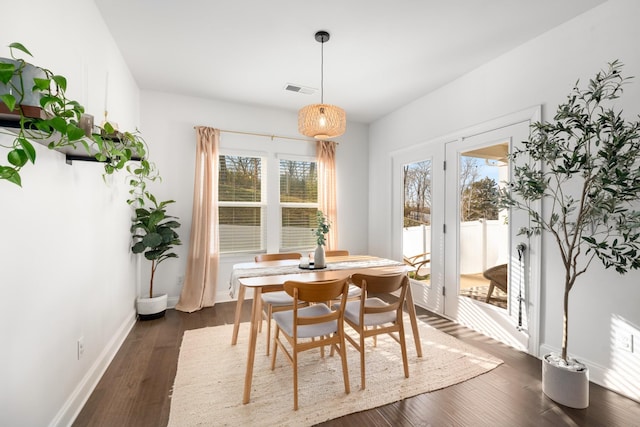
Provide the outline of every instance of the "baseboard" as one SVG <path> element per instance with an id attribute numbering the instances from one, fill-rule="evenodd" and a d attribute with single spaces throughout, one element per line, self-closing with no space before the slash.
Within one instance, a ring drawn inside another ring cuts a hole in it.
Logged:
<path id="1" fill-rule="evenodd" d="M 589 380 L 592 382 L 622 395 L 640 403 L 640 385 L 637 379 L 630 378 L 634 373 L 628 371 L 628 366 L 626 371 L 622 372 L 603 366 L 584 358 L 573 355 L 569 357 L 574 357 L 587 366 L 589 370 Z M 545 355 L 552 352 L 556 353 L 560 353 L 560 349 L 545 345 L 540 345 L 540 354 Z"/>
<path id="2" fill-rule="evenodd" d="M 216 293 L 216 303 L 220 302 L 220 303 L 224 302 L 237 301 L 237 294 L 233 297 L 232 297 L 227 289 L 224 290 L 224 291 Z M 245 300 L 249 300 L 253 298 L 253 289 L 249 288 L 247 288 L 245 296 Z"/>
<path id="3" fill-rule="evenodd" d="M 173 297 L 169 296 L 167 299 L 167 308 L 175 308 L 175 307 L 179 300 L 179 297 Z"/>
<path id="4" fill-rule="evenodd" d="M 136 315 L 135 310 L 132 310 L 104 349 L 78 385 L 49 425 L 51 427 L 71 426 L 87 401 L 108 367 L 117 353 L 125 339 L 133 327 L 136 321 Z"/>

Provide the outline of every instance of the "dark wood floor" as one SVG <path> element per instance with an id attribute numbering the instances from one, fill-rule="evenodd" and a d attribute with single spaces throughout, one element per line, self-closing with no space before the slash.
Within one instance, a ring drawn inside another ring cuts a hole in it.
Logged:
<path id="1" fill-rule="evenodd" d="M 544 396 L 541 390 L 541 365 L 539 360 L 419 308 L 418 314 L 421 320 L 435 327 L 502 359 L 505 363 L 492 371 L 463 383 L 377 408 L 326 422 L 322 426 L 572 426 L 640 426 L 640 404 L 594 384 L 590 385 L 590 407 L 584 410 L 577 410 L 559 406 Z M 124 427 L 165 426 L 168 422 L 171 390 L 176 372 L 178 356 L 183 332 L 187 330 L 232 323 L 236 303 L 220 303 L 213 307 L 190 314 L 169 310 L 165 318 L 136 324 L 76 420 L 73 426 L 113 426 Z M 250 306 L 247 300 L 244 321 L 248 321 Z"/>

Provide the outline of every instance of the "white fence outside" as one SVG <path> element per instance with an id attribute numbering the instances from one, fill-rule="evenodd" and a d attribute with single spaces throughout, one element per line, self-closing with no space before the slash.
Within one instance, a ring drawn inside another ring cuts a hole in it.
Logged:
<path id="1" fill-rule="evenodd" d="M 460 274 L 475 274 L 480 273 L 490 267 L 507 262 L 508 238 L 508 225 L 499 220 L 478 220 L 460 223 Z M 403 228 L 403 254 L 407 257 L 431 251 L 431 226 L 421 226 Z"/>

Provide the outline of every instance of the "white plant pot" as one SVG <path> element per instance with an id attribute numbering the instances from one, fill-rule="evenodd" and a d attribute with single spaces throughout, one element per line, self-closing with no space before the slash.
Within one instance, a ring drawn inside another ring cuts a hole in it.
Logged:
<path id="1" fill-rule="evenodd" d="M 571 366 L 561 365 L 556 363 L 555 359 L 560 359 L 559 355 L 551 353 L 543 356 L 542 373 L 542 387 L 543 393 L 554 401 L 565 406 L 578 409 L 583 409 L 589 407 L 589 377 L 588 368 L 583 364 L 570 358 Z"/>
<path id="2" fill-rule="evenodd" d="M 137 313 L 140 320 L 150 320 L 159 318 L 164 316 L 166 311 L 167 305 L 167 293 L 162 295 L 150 298 L 138 298 L 136 302 Z"/>
<path id="3" fill-rule="evenodd" d="M 38 91 L 35 92 L 31 90 L 34 85 L 34 78 L 46 78 L 45 72 L 39 67 L 26 63 L 22 73 L 22 78 L 24 86 L 24 93 L 22 97 L 16 92 L 12 90 L 11 86 L 0 83 L 0 94 L 12 94 L 16 99 L 17 105 L 40 107 L 40 100 L 42 96 L 42 93 Z M 8 58 L 0 58 L 0 63 L 8 63 L 13 64 L 16 68 L 20 65 L 19 61 Z M 14 74 L 10 82 L 14 87 L 20 87 L 20 78 Z"/>

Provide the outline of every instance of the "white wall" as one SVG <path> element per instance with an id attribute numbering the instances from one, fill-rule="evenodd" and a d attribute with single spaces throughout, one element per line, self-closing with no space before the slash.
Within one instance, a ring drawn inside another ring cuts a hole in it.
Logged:
<path id="1" fill-rule="evenodd" d="M 176 250 L 180 258 L 162 264 L 156 274 L 157 290 L 168 293 L 172 305 L 176 304 L 181 288 L 179 282 L 185 273 L 191 225 L 195 152 L 195 126 L 208 126 L 222 129 L 299 138 L 296 113 L 265 108 L 149 91 L 142 91 L 142 121 L 145 136 L 150 145 L 151 157 L 155 159 L 163 179 L 161 186 L 154 190 L 162 200 L 170 198 L 177 200 L 170 213 L 179 217 L 182 225 L 178 231 L 184 244 Z M 360 124 L 348 122 L 346 134 L 336 139 L 339 143 L 336 154 L 338 189 L 338 245 L 355 253 L 366 253 L 368 247 L 366 209 L 368 205 L 367 178 L 368 174 L 367 161 L 367 127 Z M 305 156 L 315 156 L 315 143 L 242 135 L 222 132 L 221 137 L 221 149 L 229 148 L 263 152 L 272 160 L 278 152 Z M 229 300 L 228 285 L 232 267 L 234 263 L 252 260 L 254 256 L 222 256 L 218 276 L 217 301 Z M 145 269 L 142 282 L 148 273 Z"/>
<path id="2" fill-rule="evenodd" d="M 135 320 L 134 310 L 136 267 L 129 250 L 130 207 L 126 204 L 127 189 L 123 176 L 110 177 L 103 183 L 101 164 L 75 161 L 71 166 L 65 164 L 64 156 L 38 145 L 36 164 L 24 167 L 22 175 L 23 188 L 0 180 L 0 222 L 2 226 L 0 249 L 0 290 L 4 302 L 0 315 L 0 337 L 2 344 L 0 371 L 0 426 L 32 426 L 69 425 Z M 0 56 L 9 56 L 7 45 L 13 42 L 22 42 L 35 56 L 32 61 L 68 78 L 68 96 L 84 104 L 99 122 L 103 113 L 106 75 L 109 71 L 109 115 L 123 127 L 134 128 L 138 121 L 139 96 L 138 89 L 120 55 L 93 2 L 78 0 L 28 0 L 3 6 Z M 84 337 L 84 355 L 80 361 L 77 357 L 77 339 Z M 0 143 L 10 143 L 9 137 L 0 134 Z M 6 149 L 0 147 L 0 157 L 6 161 Z"/>
<path id="3" fill-rule="evenodd" d="M 102 183 L 100 165 L 89 163 L 64 164 L 62 156 L 38 146 L 38 164 L 24 169 L 22 190 L 4 182 L 0 183 L 2 239 L 0 246 L 0 288 L 6 302 L 0 313 L 0 336 L 3 341 L 0 396 L 0 425 L 64 425 L 70 422 L 133 322 L 136 268 L 129 251 L 129 215 L 122 175 Z M 390 151 L 409 146 L 537 104 L 544 104 L 546 119 L 578 77 L 588 78 L 608 61 L 619 57 L 627 64 L 625 72 L 640 76 L 640 56 L 637 52 L 640 29 L 635 22 L 640 13 L 640 4 L 633 0 L 612 0 L 373 124 L 370 137 L 365 125 L 349 123 L 347 134 L 341 137 L 338 157 L 340 245 L 355 253 L 368 252 L 388 257 L 391 232 L 390 191 Z M 181 259 L 160 266 L 157 290 L 166 290 L 175 301 L 180 291 L 176 278 L 183 275 L 190 228 L 194 148 L 194 125 L 297 136 L 295 113 L 150 92 L 143 94 L 141 122 L 139 118 L 139 92 L 94 4 L 80 0 L 31 0 L 11 3 L 11 12 L 24 19 L 3 19 L 0 55 L 7 56 L 9 42 L 22 42 L 36 55 L 35 62 L 69 77 L 69 95 L 84 104 L 99 122 L 103 113 L 107 71 L 109 78 L 108 116 L 128 130 L 140 126 L 165 181 L 156 189 L 160 197 L 177 199 L 176 214 L 181 217 L 183 245 L 179 250 Z M 638 366 L 638 361 L 611 347 L 611 336 L 613 328 L 639 329 L 637 272 L 623 277 L 596 269 L 573 293 L 571 351 L 595 366 L 600 381 L 634 396 L 640 375 L 628 366 Z M 558 348 L 560 340 L 560 290 L 552 286 L 558 261 L 550 254 L 544 261 L 543 294 L 544 304 L 542 340 L 545 346 Z M 622 106 L 635 114 L 640 108 L 640 83 L 627 87 Z M 219 298 L 225 298 L 229 269 L 234 260 L 223 260 L 219 281 Z M 76 340 L 82 336 L 85 342 L 84 358 L 76 360 Z M 624 389 L 625 376 L 631 385 Z"/>
<path id="4" fill-rule="evenodd" d="M 462 129 L 539 104 L 543 104 L 543 119 L 551 119 L 557 105 L 562 102 L 579 77 L 584 82 L 612 60 L 619 59 L 625 63 L 624 74 L 640 76 L 640 56 L 638 52 L 640 3 L 634 0 L 612 0 L 594 9 L 481 67 L 433 93 L 419 99 L 373 124 L 370 129 L 370 188 L 377 189 L 369 194 L 369 248 L 371 253 L 386 256 L 392 252 L 387 243 L 391 237 L 391 209 L 380 209 L 391 201 L 391 152 L 435 139 Z M 590 364 L 593 379 L 640 401 L 640 344 L 635 355 L 615 347 L 613 337 L 621 325 L 637 334 L 640 329 L 640 312 L 637 304 L 640 300 L 639 271 L 620 276 L 596 265 L 576 286 L 571 295 L 569 352 Z M 546 254 L 542 262 L 542 315 L 541 334 L 542 351 L 560 348 L 562 313 L 561 307 L 562 287 L 558 272 L 562 269 L 559 258 L 545 238 L 542 252 Z M 620 104 L 629 117 L 636 117 L 640 111 L 640 81 L 627 86 Z"/>

